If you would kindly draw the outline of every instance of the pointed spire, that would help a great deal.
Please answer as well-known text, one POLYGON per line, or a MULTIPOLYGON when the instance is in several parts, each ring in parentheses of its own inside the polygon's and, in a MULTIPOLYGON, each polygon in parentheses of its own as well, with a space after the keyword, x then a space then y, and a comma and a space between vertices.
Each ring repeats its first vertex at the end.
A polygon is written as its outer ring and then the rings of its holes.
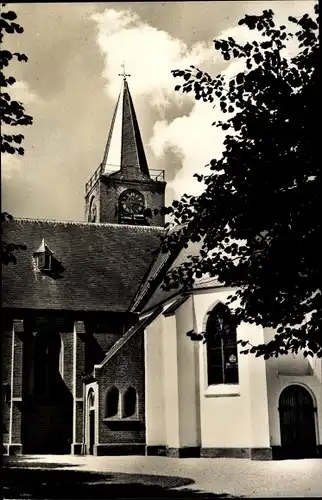
POLYGON ((49 247, 46 243, 44 239, 42 239, 42 241, 40 245, 36 251, 35 253, 37 254, 39 253, 43 253, 47 251, 48 252, 51 254, 55 253, 49 248, 49 247))
POLYGON ((102 172, 103 174, 114 170, 113 177, 121 176, 124 178, 142 180, 150 177, 149 171, 138 123, 134 107, 127 80, 130 75, 126 74, 124 64, 122 65, 124 72, 118 75, 124 78, 122 87, 112 119, 111 125, 102 163, 102 172))

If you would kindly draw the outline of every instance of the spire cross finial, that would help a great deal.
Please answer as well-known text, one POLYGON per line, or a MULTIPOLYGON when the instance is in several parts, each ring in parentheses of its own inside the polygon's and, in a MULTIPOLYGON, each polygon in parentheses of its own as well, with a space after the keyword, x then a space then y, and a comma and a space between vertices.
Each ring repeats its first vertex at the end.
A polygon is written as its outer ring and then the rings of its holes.
POLYGON ((123 73, 118 74, 118 76, 122 76, 125 81, 126 79, 126 77, 130 77, 132 75, 130 74, 126 74, 125 69, 125 65, 124 63, 122 64, 121 65, 123 69, 123 73))

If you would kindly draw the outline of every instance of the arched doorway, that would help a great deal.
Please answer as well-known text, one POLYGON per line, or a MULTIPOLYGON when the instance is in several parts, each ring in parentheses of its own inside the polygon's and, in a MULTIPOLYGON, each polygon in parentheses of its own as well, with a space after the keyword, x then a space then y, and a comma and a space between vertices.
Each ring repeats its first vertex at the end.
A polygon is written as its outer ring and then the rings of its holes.
POLYGON ((94 450, 95 438, 95 399, 94 390, 90 388, 88 395, 88 415, 87 438, 87 453, 91 455, 93 455, 94 450))
POLYGON ((317 451, 315 423, 315 413, 316 409, 311 394, 303 386, 297 385, 290 385, 282 391, 279 401, 279 410, 281 438, 282 454, 284 458, 312 458, 316 456, 317 451))

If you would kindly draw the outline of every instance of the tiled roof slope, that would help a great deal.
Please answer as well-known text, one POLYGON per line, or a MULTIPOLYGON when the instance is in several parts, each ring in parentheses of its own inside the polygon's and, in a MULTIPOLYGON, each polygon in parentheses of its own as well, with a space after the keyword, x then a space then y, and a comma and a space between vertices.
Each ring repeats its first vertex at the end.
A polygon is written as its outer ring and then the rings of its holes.
MULTIPOLYGON (((182 286, 178 286, 178 288, 172 288, 169 290, 164 290, 162 286, 163 284, 163 277, 166 272, 164 272, 161 265, 160 271, 157 271, 156 277, 154 278, 155 280, 160 272, 162 276, 161 282, 151 297, 147 301, 142 309, 142 312, 149 311, 170 299, 172 297, 182 292, 183 289, 182 286)), ((169 268, 169 270, 173 269, 177 267, 187 260, 189 255, 198 255, 202 246, 201 242, 195 243, 189 242, 188 248, 183 248, 177 256, 174 261, 169 268)))
POLYGON ((158 286, 158 281, 163 281, 163 276, 166 271, 174 260, 169 252, 163 254, 160 250, 152 262, 150 268, 135 297, 131 306, 131 310, 137 312, 144 308, 144 305, 149 299, 156 291, 158 286))
POLYGON ((121 312, 127 310, 153 258, 152 252, 158 248, 162 228, 154 227, 101 224, 16 219, 3 225, 3 241, 27 244, 27 250, 17 252, 17 265, 3 266, 2 289, 3 307, 22 308, 121 312), (43 238, 50 247, 56 259, 61 262, 65 269, 61 278, 55 279, 37 270, 33 255, 43 238))
MULTIPOLYGON (((176 261, 183 250, 182 246, 178 246, 177 248, 166 252, 157 251, 154 258, 151 262, 150 267, 145 278, 142 282, 140 287, 131 305, 131 311, 142 311, 144 306, 152 295, 156 292, 158 286, 163 279, 163 277, 167 272, 175 261, 176 261)), ((170 229, 170 233, 176 232, 179 226, 170 229)), ((172 291, 171 295, 173 295, 172 291)))

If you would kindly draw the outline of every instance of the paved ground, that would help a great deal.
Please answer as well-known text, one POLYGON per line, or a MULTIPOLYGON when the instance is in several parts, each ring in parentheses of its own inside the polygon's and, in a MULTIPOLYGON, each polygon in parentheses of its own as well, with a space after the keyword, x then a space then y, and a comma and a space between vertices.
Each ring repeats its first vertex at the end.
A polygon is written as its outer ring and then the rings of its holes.
POLYGON ((229 497, 322 497, 322 460, 318 460, 252 461, 244 459, 175 459, 160 457, 127 456, 123 457, 93 457, 53 456, 28 456, 6 460, 4 456, 5 476, 4 498, 145 498, 202 498, 229 497))

